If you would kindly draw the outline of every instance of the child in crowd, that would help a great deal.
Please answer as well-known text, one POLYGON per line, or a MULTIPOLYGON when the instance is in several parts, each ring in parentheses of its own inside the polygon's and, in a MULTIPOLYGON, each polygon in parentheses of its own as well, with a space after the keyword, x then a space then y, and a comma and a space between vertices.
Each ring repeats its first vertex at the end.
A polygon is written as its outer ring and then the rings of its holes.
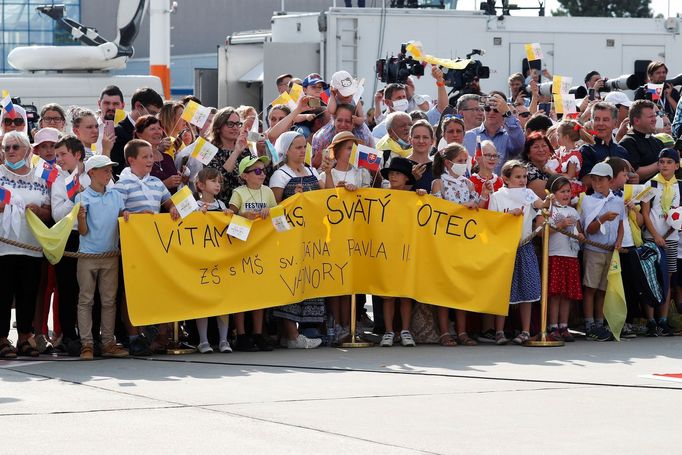
MULTIPOLYGON (((433 174, 436 178, 432 182, 431 195, 471 208, 478 208, 487 203, 491 192, 492 182, 482 186, 482 192, 481 196, 475 191, 474 184, 465 176, 467 172, 469 155, 466 149, 460 144, 452 143, 442 150, 437 152, 434 157, 433 174)), ((467 333, 466 326, 467 311, 456 309, 457 341, 453 340, 449 332, 449 324, 448 317, 449 307, 438 307, 438 319, 441 345, 452 346, 458 344, 473 346, 477 344, 467 333)))
MULTIPOLYGON (((530 339, 531 304, 541 298, 541 281, 538 262, 532 243, 528 239, 533 230, 533 220, 542 218, 536 215, 536 210, 548 206, 552 199, 550 195, 544 202, 531 190, 526 188, 527 180, 527 167, 523 162, 516 160, 509 160, 502 166, 501 173, 505 186, 490 196, 489 210, 509 213, 515 216, 523 216, 523 227, 521 235, 521 242, 517 250, 510 295, 510 305, 519 305, 520 316, 522 329, 519 335, 512 340, 515 344, 522 344, 530 339)), ((505 316, 495 316, 496 344, 503 345, 509 342, 504 333, 505 316)))
MULTIPOLYGON (((485 140, 481 142, 482 156, 477 158, 474 168, 475 172, 470 179, 474 186, 475 191, 481 196, 484 186, 488 188, 488 194, 491 194, 501 188, 504 184, 503 179, 493 172, 498 163, 500 157, 493 142, 489 140, 485 140)), ((481 203, 479 207, 487 209, 489 204, 489 199, 481 198, 481 203)))
MULTIPOLYGON (((269 209, 277 205, 273 191, 268 187, 264 185, 266 174, 265 168, 270 162, 269 158, 265 156, 259 157, 244 157, 239 164, 239 174, 244 183, 233 191, 229 204, 230 210, 253 221, 259 218, 264 219, 269 216, 269 209)), ((236 350, 249 352, 258 351, 268 351, 272 350, 263 334, 264 309, 251 311, 253 322, 253 337, 251 338, 246 334, 244 317, 245 313, 235 313, 235 322, 237 333, 236 350)))
MULTIPOLYGON (((214 212, 223 212, 227 214, 234 213, 226 207, 224 203, 215 197, 220 193, 223 182, 222 175, 218 169, 206 167, 197 174, 195 186, 199 195, 199 210, 205 213, 209 211, 214 212)), ((216 316, 219 335, 219 343, 218 348, 221 353, 231 353, 232 349, 227 339, 228 334, 229 320, 228 315, 216 316)), ((208 340, 208 318, 201 318, 196 320, 197 329, 199 337, 198 351, 203 354, 213 353, 213 350, 208 340)))
POLYGON ((297 115, 294 120, 295 125, 294 130, 302 134, 307 140, 312 133, 313 122, 319 113, 319 107, 323 104, 321 98, 322 93, 328 88, 328 84, 323 80, 319 74, 315 73, 310 73, 302 82, 303 94, 312 98, 308 103, 309 109, 302 113, 297 115))
MULTIPOLYGON (((78 215, 78 231, 80 236, 79 253, 99 254, 118 250, 118 218, 121 214, 127 222, 128 217, 123 198, 119 192, 107 187, 112 177, 112 166, 117 164, 104 155, 97 155, 90 158, 85 165, 85 170, 90 178, 90 185, 76 196, 76 201, 82 203, 78 215)), ((81 341, 80 360, 92 360, 94 355, 92 325, 92 312, 95 290, 99 290, 101 302, 101 313, 102 357, 126 357, 130 353, 117 345, 114 336, 116 313, 116 298, 118 283, 118 257, 107 258, 79 258, 77 265, 77 277, 80 290, 78 304, 78 324, 81 341)))
MULTIPOLYGON (((153 214, 160 213, 161 209, 168 210, 173 220, 179 219, 179 214, 171 199, 171 194, 161 180, 150 175, 151 170, 154 163, 154 156, 151 144, 141 139, 133 139, 124 146, 124 156, 128 165, 121 173, 118 181, 113 188, 120 193, 123 199, 125 210, 133 214, 153 214)), ((131 354, 136 355, 150 354, 150 350, 145 339, 140 338, 138 331, 132 325, 127 314, 127 306, 123 304, 124 320, 129 333, 131 354)), ((161 325, 160 346, 165 345, 166 325, 161 325)))
POLYGON ((577 141, 592 145, 595 143, 593 136, 584 129, 580 123, 572 120, 564 120, 558 125, 557 130, 558 141, 559 147, 556 152, 556 157, 558 164, 555 169, 550 169, 550 172, 565 175, 571 183, 572 191, 572 205, 577 205, 579 194, 586 190, 585 186, 579 179, 579 173, 582 166, 582 156, 578 148, 577 141))
MULTIPOLYGON (((669 278, 677 271, 678 244, 679 236, 674 233, 667 235, 669 229, 665 220, 671 208, 679 207, 681 202, 680 188, 681 184, 675 176, 676 171, 680 168, 680 154, 676 149, 666 148, 659 153, 658 162, 658 172, 646 185, 651 187, 653 198, 646 202, 642 202, 642 212, 646 229, 644 233, 644 238, 654 241, 666 256, 669 278)), ((647 315, 647 334, 654 337, 654 328, 659 336, 672 336, 673 332, 667 322, 667 318, 670 302, 670 287, 669 285, 664 303, 660 306, 658 320, 654 319, 654 312, 652 307, 646 307, 647 315)))
MULTIPOLYGON (((621 248, 623 236, 623 222, 625 215, 623 200, 617 197, 611 192, 610 187, 613 176, 613 169, 606 163, 597 163, 589 174, 594 194, 584 197, 582 204, 581 225, 587 239, 600 244, 612 246, 617 250, 621 248)), ((583 308, 586 328, 586 336, 588 340, 607 341, 612 340, 612 333, 604 324, 604 302, 608 271, 610 267, 612 252, 586 243, 583 253, 584 274, 583 278, 584 292, 583 308)))
POLYGON ((361 102, 356 103, 354 98, 360 86, 357 80, 352 77, 349 72, 341 70, 333 74, 331 79, 330 86, 331 95, 328 101, 327 110, 331 116, 336 115, 336 109, 339 104, 346 104, 354 107, 353 120, 353 126, 361 126, 365 121, 365 116, 363 110, 363 106, 361 102))
MULTIPOLYGON (((575 300, 583 300, 580 269, 578 258, 578 254, 580 247, 578 240, 552 230, 550 234, 549 245, 549 287, 548 291, 549 301, 547 322, 548 326, 548 338, 553 341, 573 342, 574 340, 568 329, 568 323, 571 304, 575 300)), ((572 188, 570 180, 565 176, 557 174, 551 177, 547 184, 549 190, 554 196, 554 202, 551 208, 549 221, 553 227, 576 234, 581 231, 578 221, 579 215, 576 209, 570 206, 572 195, 572 188)))
MULTIPOLYGON (((416 182, 412 172, 413 163, 406 158, 396 157, 391 160, 389 167, 381 169, 381 174, 383 178, 388 180, 390 189, 395 190, 405 190, 410 191, 412 187, 416 182)), ((395 334, 393 328, 396 298, 388 297, 383 297, 383 315, 385 323, 386 331, 380 342, 380 346, 384 347, 388 347, 392 346, 395 338, 395 334)), ((402 327, 400 334, 400 338, 402 346, 417 346, 409 329, 410 327, 412 308, 412 300, 408 298, 397 298, 400 302, 400 312, 402 327)), ((415 192, 419 195, 426 195, 427 193, 425 189, 420 189, 415 192)))

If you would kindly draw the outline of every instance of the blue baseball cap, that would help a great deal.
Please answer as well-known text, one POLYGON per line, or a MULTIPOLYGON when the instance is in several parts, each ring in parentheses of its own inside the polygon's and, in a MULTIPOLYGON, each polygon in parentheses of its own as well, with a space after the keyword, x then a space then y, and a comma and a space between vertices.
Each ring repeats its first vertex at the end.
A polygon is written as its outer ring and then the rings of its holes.
POLYGON ((320 83, 323 84, 323 88, 325 91, 328 87, 328 84, 323 80, 319 74, 315 73, 310 73, 302 82, 302 87, 306 88, 306 87, 320 83))

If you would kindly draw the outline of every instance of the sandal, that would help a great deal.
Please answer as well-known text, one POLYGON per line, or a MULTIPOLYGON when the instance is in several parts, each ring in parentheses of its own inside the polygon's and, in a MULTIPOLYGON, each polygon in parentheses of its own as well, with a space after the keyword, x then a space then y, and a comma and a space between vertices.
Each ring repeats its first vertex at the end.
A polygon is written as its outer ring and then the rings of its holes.
POLYGON ((3 340, 5 341, 0 342, 0 358, 11 358, 13 359, 17 357, 17 351, 8 340, 3 340))
POLYGON ((466 346, 476 346, 477 342, 471 338, 470 338, 466 332, 461 332, 463 333, 458 334, 457 339, 458 344, 466 346))
POLYGON ((457 346, 457 343, 450 333, 444 333, 439 337, 439 341, 441 346, 452 347, 457 346))
POLYGON ((31 345, 29 341, 25 341, 18 344, 17 347, 18 355, 28 357, 37 357, 41 354, 36 348, 31 345))

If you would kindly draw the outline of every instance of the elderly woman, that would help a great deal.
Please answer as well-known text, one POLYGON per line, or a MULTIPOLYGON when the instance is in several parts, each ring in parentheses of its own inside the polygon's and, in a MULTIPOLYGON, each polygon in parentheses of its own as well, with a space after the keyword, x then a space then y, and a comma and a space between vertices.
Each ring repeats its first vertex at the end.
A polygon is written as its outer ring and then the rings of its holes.
POLYGON ((242 159, 251 155, 247 145, 246 137, 249 124, 244 124, 234 108, 228 106, 218 111, 214 116, 211 128, 211 143, 220 149, 207 166, 219 170, 223 178, 223 185, 217 198, 228 205, 234 189, 241 185, 239 178, 238 164, 242 159))
POLYGON ((3 135, 11 131, 27 132, 27 119, 26 112, 20 105, 14 105, 14 115, 12 116, 7 113, 5 109, 0 109, 0 140, 3 135))
POLYGON ((59 104, 53 103, 49 103, 42 107, 40 114, 39 128, 44 128, 48 127, 56 129, 62 133, 65 133, 66 114, 63 108, 59 104))
MULTIPOLYGON (((285 157, 282 166, 274 172, 269 183, 278 203, 296 193, 320 189, 323 184, 320 180, 320 176, 314 168, 305 165, 306 139, 301 133, 290 131, 280 135, 275 144, 275 148, 279 154, 285 157)), ((318 347, 321 343, 321 339, 310 339, 299 333, 296 323, 323 323, 325 315, 325 304, 323 298, 314 298, 299 303, 286 305, 274 309, 273 315, 283 319, 288 348, 309 349, 318 347)), ((329 157, 324 158, 321 169, 329 172, 331 161, 329 157)))
POLYGON ((136 138, 143 139, 151 144, 154 156, 154 161, 152 165, 151 175, 160 179, 171 193, 175 193, 182 180, 181 176, 178 172, 173 159, 169 154, 165 153, 170 147, 170 139, 164 136, 164 132, 159 121, 156 117, 149 115, 143 115, 137 121, 135 127, 135 134, 136 138))
POLYGON ((544 134, 537 132, 529 134, 526 138, 525 145, 520 157, 528 166, 528 173, 527 188, 533 190, 538 197, 542 199, 546 198, 545 188, 551 174, 545 170, 547 164, 553 153, 553 149, 549 140, 544 134))
POLYGON ((109 135, 103 134, 101 142, 101 150, 97 150, 97 145, 100 134, 100 129, 95 114, 86 108, 75 107, 70 110, 70 115, 73 133, 83 144, 86 152, 85 161, 96 153, 100 153, 109 157, 115 141, 113 133, 109 135))
MULTIPOLYGON (((32 334, 32 323, 41 273, 41 253, 12 246, 4 243, 0 243, 0 320, 0 358, 16 357, 17 353, 23 356, 36 356, 40 354, 29 341, 32 334), (10 328, 11 309, 14 301, 16 308, 18 342, 16 350, 7 339, 10 328)), ((17 131, 12 131, 4 134, 2 144, 5 155, 5 163, 0 166, 0 186, 7 192, 11 193, 8 203, 0 202, 0 212, 3 220, 0 226, 0 235, 5 238, 32 245, 39 246, 27 224, 24 210, 30 210, 45 222, 51 217, 49 189, 45 180, 37 177, 30 164, 31 147, 27 134, 17 131)))

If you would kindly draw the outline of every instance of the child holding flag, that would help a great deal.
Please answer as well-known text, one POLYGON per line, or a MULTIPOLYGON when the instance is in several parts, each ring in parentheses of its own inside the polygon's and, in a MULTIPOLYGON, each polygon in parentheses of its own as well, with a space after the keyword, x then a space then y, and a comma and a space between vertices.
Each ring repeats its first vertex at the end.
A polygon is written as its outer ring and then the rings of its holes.
POLYGON ((578 147, 578 141, 582 141, 585 144, 594 145, 595 142, 593 136, 587 132, 581 124, 572 120, 564 120, 557 126, 557 134, 559 147, 556 152, 556 156, 558 164, 556 169, 548 169, 552 172, 565 175, 571 181, 572 193, 572 205, 577 204, 580 193, 586 191, 586 187, 579 179, 579 175, 582 164, 582 155, 578 147))
MULTIPOLYGON (((676 178, 675 173, 680 167, 680 154, 676 149, 666 148, 659 153, 658 162, 659 173, 646 183, 653 193, 653 199, 642 203, 642 212, 646 229, 644 233, 644 239, 653 240, 666 256, 669 277, 668 282, 677 269, 678 244, 679 236, 674 231, 671 235, 667 235, 669 228, 666 222, 667 215, 671 208, 679 207, 681 202, 680 187, 682 183, 676 178)), ((654 323, 657 327, 657 334, 661 336, 672 336, 673 332, 667 322, 667 318, 670 302, 670 285, 668 287, 664 303, 660 306, 658 319, 654 320, 653 308, 647 306, 647 330, 653 335, 654 323)))
MULTIPOLYGON (((481 153, 475 157, 475 163, 474 168, 475 172, 470 179, 474 186, 476 193, 482 194, 484 187, 487 187, 489 195, 500 189, 504 184, 503 179, 496 174, 494 172, 500 157, 493 142, 489 140, 485 140, 480 143, 481 153)), ((479 207, 487 209, 489 204, 489 199, 482 198, 479 207)))
MULTIPOLYGON (((616 250, 621 248, 623 237, 623 222, 625 215, 623 201, 611 192, 610 185, 613 178, 613 169, 606 163, 597 163, 589 173, 591 183, 594 193, 584 198, 582 204, 581 224, 587 239, 605 245, 613 245, 616 250)), ((588 340, 605 341, 610 341, 614 337, 609 328, 604 325, 604 301, 607 284, 607 277, 611 261, 612 252, 586 243, 583 254, 583 262, 584 272, 583 280, 584 290, 583 309, 585 318, 586 336, 588 340)))
MULTIPOLYGON (((510 160, 503 165, 501 172, 505 186, 490 196, 489 210, 507 213, 517 216, 523 216, 523 227, 519 246, 517 250, 510 296, 510 305, 519 305, 521 324, 521 333, 512 340, 516 344, 522 344, 530 339, 531 304, 539 300, 541 296, 541 282, 538 261, 532 244, 529 239, 533 231, 533 220, 541 221, 541 217, 536 216, 536 210, 550 205, 553 196, 548 197, 544 202, 536 195, 534 191, 526 187, 528 171, 527 167, 523 162, 516 160, 510 160)), ((504 333, 505 316, 495 316, 496 344, 503 345, 509 342, 504 333)))
POLYGON ((320 174, 321 181, 325 182, 325 188, 333 188, 342 186, 351 191, 360 188, 366 188, 371 186, 372 178, 368 170, 364 167, 355 167, 350 162, 354 149, 357 154, 357 146, 360 142, 351 131, 345 131, 335 135, 330 145, 324 153, 329 153, 329 157, 335 160, 335 165, 331 170, 320 174))
MULTIPOLYGON (((85 165, 85 170, 91 181, 90 185, 76 197, 76 201, 82 203, 78 215, 78 230, 80 237, 78 251, 82 253, 99 254, 118 250, 118 218, 121 214, 127 222, 128 216, 121 193, 107 187, 112 177, 112 167, 117 164, 106 156, 98 155, 89 159, 85 165)), ((77 273, 79 289, 78 310, 78 324, 81 340, 80 360, 93 360, 94 350, 92 312, 95 290, 99 289, 101 304, 101 323, 102 357, 128 357, 128 351, 117 345, 114 336, 116 313, 116 299, 119 269, 117 256, 107 258, 79 258, 77 262, 77 273)))

